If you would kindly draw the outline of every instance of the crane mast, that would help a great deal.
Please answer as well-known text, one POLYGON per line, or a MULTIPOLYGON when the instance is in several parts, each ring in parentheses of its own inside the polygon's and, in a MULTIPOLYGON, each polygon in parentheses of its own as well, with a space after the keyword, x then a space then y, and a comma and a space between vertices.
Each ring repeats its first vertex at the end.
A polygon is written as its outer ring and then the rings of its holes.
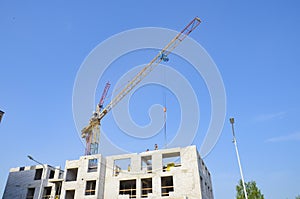
MULTIPOLYGON (((168 55, 188 36, 201 22, 200 18, 195 17, 188 25, 169 42, 150 62, 130 81, 111 101, 103 110, 96 111, 90 120, 88 125, 82 129, 82 137, 85 138, 89 135, 95 133, 95 138, 97 140, 95 144, 98 146, 100 136, 100 132, 99 128, 101 119, 117 105, 132 89, 150 73, 153 69, 163 61, 169 61, 168 55)), ((91 151, 91 154, 95 154, 99 152, 97 151, 91 151)))
MULTIPOLYGON (((85 155, 97 154, 98 153, 98 149, 100 137, 100 131, 99 126, 96 120, 92 123, 92 127, 90 132, 86 134, 85 138, 86 140, 86 144, 85 155)), ((107 82, 102 94, 101 98, 96 108, 96 113, 95 111, 94 115, 98 115, 102 109, 103 107, 104 101, 106 97, 111 84, 108 82, 107 82)))

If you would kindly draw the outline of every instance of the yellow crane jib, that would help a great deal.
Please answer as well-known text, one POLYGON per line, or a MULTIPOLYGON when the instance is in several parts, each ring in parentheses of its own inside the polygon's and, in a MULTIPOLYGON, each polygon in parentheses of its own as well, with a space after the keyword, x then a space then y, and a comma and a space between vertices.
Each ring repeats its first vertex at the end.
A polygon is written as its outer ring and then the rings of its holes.
MULTIPOLYGON (((90 120, 88 125, 82 129, 82 137, 84 138, 88 135, 92 133, 93 129, 96 127, 100 128, 99 127, 101 119, 117 105, 130 91, 158 65, 161 61, 165 61, 165 62, 169 61, 168 55, 195 29, 201 22, 200 17, 196 17, 179 33, 160 51, 142 70, 123 88, 111 101, 101 112, 96 111, 90 120)), ((98 138, 101 136, 97 136, 98 138)), ((99 141, 96 142, 99 143, 99 141)))

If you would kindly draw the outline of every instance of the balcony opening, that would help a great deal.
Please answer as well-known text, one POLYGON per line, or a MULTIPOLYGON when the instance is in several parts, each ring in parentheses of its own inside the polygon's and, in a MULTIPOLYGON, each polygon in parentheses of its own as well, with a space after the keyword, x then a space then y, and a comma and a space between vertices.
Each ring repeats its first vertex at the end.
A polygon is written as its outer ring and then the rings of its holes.
POLYGON ((25 169, 25 167, 21 167, 20 166, 19 171, 24 171, 25 169))
POLYGON ((141 170, 146 172, 147 173, 152 173, 152 156, 142 156, 141 159, 141 170))
POLYGON ((88 164, 88 172, 97 172, 98 163, 98 159, 94 158, 96 159, 89 159, 88 164))
POLYGON ((65 199, 74 199, 75 197, 75 190, 66 190, 66 192, 65 199))
POLYGON ((55 171, 54 170, 50 170, 49 179, 53 179, 55 174, 55 171))
POLYGON ((42 168, 40 169, 36 169, 35 173, 34 180, 40 180, 42 177, 43 169, 42 168))
POLYGON ((35 188, 28 188, 27 192, 26 199, 33 199, 34 197, 35 188))
POLYGON ((136 181, 135 179, 133 180, 121 180, 120 182, 119 195, 129 195, 129 198, 136 198, 136 181))
POLYGON ((172 152, 174 153, 170 153, 162 154, 163 172, 172 170, 172 168, 181 166, 181 161, 180 152, 172 152))
POLYGON ((169 192, 173 192, 174 191, 173 178, 172 176, 168 176, 166 177, 161 177, 161 196, 169 196, 169 192))
POLYGON ((114 176, 118 176, 120 174, 118 173, 125 172, 130 172, 131 170, 131 159, 129 158, 126 158, 122 159, 118 159, 114 160, 114 176))
POLYGON ((51 197, 51 191, 52 187, 45 187, 44 189, 42 198, 45 199, 50 199, 51 197))
POLYGON ((77 181, 77 178, 78 168, 73 168, 71 169, 67 169, 66 180, 67 181, 77 181))
POLYGON ((148 193, 152 193, 152 178, 144 178, 146 179, 141 179, 141 196, 142 198, 146 198, 148 197, 148 193))
POLYGON ((96 184, 96 180, 92 180, 94 181, 87 181, 86 184, 85 195, 95 195, 96 184))

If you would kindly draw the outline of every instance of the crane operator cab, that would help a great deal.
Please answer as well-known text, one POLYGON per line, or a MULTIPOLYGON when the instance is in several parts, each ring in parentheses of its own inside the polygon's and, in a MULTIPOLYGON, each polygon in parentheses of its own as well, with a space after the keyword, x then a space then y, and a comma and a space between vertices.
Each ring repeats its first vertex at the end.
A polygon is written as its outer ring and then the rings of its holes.
POLYGON ((166 54, 162 53, 160 55, 160 59, 165 62, 168 62, 169 60, 169 59, 166 54))

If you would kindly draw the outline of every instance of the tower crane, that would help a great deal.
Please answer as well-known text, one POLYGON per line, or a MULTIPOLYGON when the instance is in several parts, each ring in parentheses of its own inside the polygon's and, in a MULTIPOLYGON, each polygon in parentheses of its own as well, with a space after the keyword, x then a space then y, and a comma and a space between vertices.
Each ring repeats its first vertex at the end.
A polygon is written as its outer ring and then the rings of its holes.
MULTIPOLYGON (((93 131, 91 131, 85 136, 86 142, 86 146, 85 155, 97 154, 98 153, 99 139, 99 133, 96 131, 98 130, 96 126, 95 126, 93 131)), ((108 80, 108 82, 106 84, 104 89, 100 100, 96 107, 96 111, 94 114, 94 115, 102 110, 103 108, 104 101, 107 95, 109 89, 111 85, 108 80)))
POLYGON ((100 107, 96 109, 96 112, 92 116, 90 120, 88 125, 82 129, 82 138, 86 138, 88 136, 93 136, 94 139, 92 139, 90 145, 95 147, 91 151, 90 149, 90 154, 98 154, 98 147, 100 139, 100 125, 102 118, 116 106, 128 93, 158 65, 163 61, 166 62, 169 60, 168 55, 188 36, 201 22, 200 18, 195 17, 188 25, 169 42, 150 62, 130 81, 111 101, 105 108, 101 110, 100 107))

